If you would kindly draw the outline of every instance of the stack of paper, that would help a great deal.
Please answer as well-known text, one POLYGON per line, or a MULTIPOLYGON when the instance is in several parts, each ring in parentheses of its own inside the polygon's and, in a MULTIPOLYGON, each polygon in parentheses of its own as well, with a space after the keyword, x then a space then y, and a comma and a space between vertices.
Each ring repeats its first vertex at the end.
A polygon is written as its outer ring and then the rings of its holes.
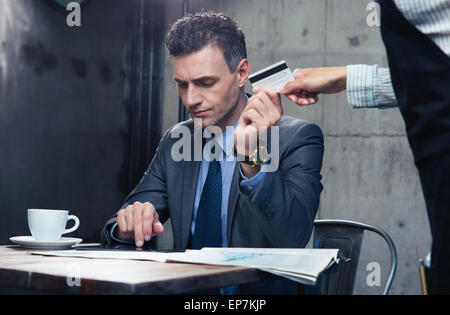
POLYGON ((109 259, 149 260, 169 263, 174 262, 217 265, 237 266, 241 266, 258 269, 308 285, 313 285, 316 283, 318 276, 332 266, 340 261, 338 249, 284 249, 262 248, 204 248, 201 250, 189 250, 185 252, 179 252, 167 253, 147 251, 75 251, 77 250, 65 251, 33 252, 32 254, 53 256, 86 258, 109 259))
POLYGON ((198 251, 191 251, 184 253, 175 253, 166 261, 221 265, 225 265, 242 266, 259 269, 270 273, 290 279, 294 281, 309 285, 314 285, 319 275, 335 264, 339 263, 339 249, 280 249, 258 248, 205 248, 198 251))

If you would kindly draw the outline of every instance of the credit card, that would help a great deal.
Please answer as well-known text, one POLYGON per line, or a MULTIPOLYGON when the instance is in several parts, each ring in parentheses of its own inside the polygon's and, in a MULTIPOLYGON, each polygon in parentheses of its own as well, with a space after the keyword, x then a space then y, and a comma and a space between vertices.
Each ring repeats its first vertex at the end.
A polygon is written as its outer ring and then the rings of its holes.
POLYGON ((292 73, 287 64, 286 61, 283 60, 279 62, 265 68, 249 76, 250 83, 251 83, 253 88, 263 85, 269 86, 275 88, 281 88, 287 83, 296 80, 292 73))

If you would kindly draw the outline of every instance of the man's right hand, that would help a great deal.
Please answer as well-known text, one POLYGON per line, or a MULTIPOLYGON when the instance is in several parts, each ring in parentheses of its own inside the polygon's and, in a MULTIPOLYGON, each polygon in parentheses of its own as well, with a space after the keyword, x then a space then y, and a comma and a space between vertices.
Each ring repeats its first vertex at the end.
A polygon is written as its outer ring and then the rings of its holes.
POLYGON ((292 101, 301 106, 314 104, 318 102, 318 94, 334 94, 346 90, 347 74, 347 67, 331 67, 323 68, 301 69, 296 69, 293 74, 296 80, 288 83, 283 88, 279 90, 279 93, 287 96, 292 101))
POLYGON ((149 202, 144 203, 136 202, 132 205, 130 205, 126 208, 119 211, 117 215, 116 221, 119 229, 117 237, 122 240, 135 240, 136 247, 141 248, 144 244, 144 240, 149 241, 152 236, 158 235, 164 233, 164 226, 160 223, 158 214, 154 206, 149 202))

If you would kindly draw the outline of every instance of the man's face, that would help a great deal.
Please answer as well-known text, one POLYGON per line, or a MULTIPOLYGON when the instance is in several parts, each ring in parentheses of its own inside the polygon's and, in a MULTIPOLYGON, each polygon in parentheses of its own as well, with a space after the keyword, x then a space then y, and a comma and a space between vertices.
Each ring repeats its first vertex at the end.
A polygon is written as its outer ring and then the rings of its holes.
POLYGON ((231 73, 220 49, 215 46, 207 46, 200 51, 185 55, 172 58, 174 74, 174 78, 177 83, 179 94, 185 106, 189 112, 192 118, 201 118, 203 128, 213 125, 219 126, 223 129, 234 124, 240 115, 238 106, 238 102, 240 97, 240 89, 243 85, 238 71, 231 73))

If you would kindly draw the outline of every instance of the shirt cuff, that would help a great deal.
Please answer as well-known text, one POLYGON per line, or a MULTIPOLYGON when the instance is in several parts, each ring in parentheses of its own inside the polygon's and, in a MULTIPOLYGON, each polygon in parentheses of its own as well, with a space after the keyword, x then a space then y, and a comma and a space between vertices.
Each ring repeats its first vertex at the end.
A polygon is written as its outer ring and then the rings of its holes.
POLYGON ((241 191, 247 195, 251 195, 259 186, 263 180, 267 169, 267 165, 265 164, 261 166, 261 170, 253 177, 249 179, 245 176, 243 172, 241 167, 239 167, 242 180, 240 184, 241 191))
POLYGON ((121 240, 117 238, 114 236, 114 232, 117 226, 117 223, 116 223, 111 227, 110 232, 110 236, 112 240, 116 243, 124 245, 134 245, 134 241, 127 241, 121 240))
POLYGON ((383 68, 376 65, 371 66, 367 65, 349 65, 347 68, 347 96, 349 104, 354 108, 389 108, 398 106, 394 90, 392 84, 390 72, 388 68, 383 68))
POLYGON ((373 89, 373 80, 375 71, 377 66, 361 65, 347 65, 347 96, 349 104, 354 108, 371 108, 375 107, 375 103, 373 89))
POLYGON ((387 68, 376 67, 373 80, 373 94, 375 106, 378 108, 383 108, 394 107, 398 106, 398 105, 391 79, 390 70, 387 68))

